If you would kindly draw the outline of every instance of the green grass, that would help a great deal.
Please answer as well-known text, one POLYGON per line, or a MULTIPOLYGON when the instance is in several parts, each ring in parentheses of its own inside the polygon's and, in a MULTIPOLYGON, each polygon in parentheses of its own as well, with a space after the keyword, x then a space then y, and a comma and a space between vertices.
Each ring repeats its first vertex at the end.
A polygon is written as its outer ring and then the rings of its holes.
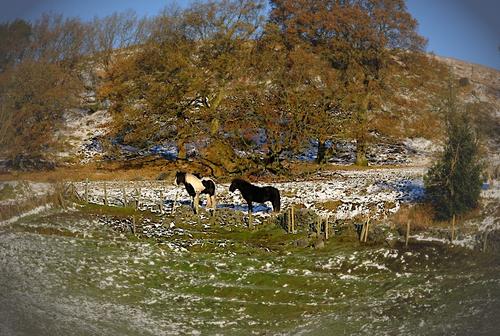
POLYGON ((4 184, 0 190, 0 201, 11 199, 13 199, 16 197, 16 193, 15 189, 12 185, 8 184, 4 184))
POLYGON ((81 203, 82 207, 81 207, 80 211, 85 213, 92 214, 104 215, 122 217, 128 217, 140 214, 144 216, 144 215, 148 216, 152 216, 151 212, 146 212, 138 211, 132 207, 121 207, 101 205, 92 203, 81 203))
MULTIPOLYGON (((296 240, 306 238, 306 233, 288 234, 270 220, 250 230, 242 223, 242 217, 230 211, 220 211, 217 225, 203 228, 209 219, 188 224, 196 218, 187 210, 181 209, 176 218, 167 216, 151 218, 165 221, 177 220, 183 228, 193 234, 193 240, 186 235, 159 239, 147 239, 115 231, 94 222, 95 214, 114 217, 129 217, 136 214, 134 209, 89 205, 77 211, 44 214, 24 219, 8 228, 17 239, 0 240, 0 254, 4 252, 3 275, 21 274, 27 285, 23 287, 28 294, 57 302, 62 298, 91 305, 103 330, 119 330, 126 335, 142 334, 146 335, 161 334, 163 324, 179 326, 178 333, 190 333, 193 329, 205 334, 295 334, 303 330, 307 334, 422 334, 421 321, 425 319, 427 331, 432 334, 454 333, 460 330, 468 332, 467 325, 493 326, 487 319, 499 312, 498 296, 500 262, 496 256, 480 255, 460 249, 421 244, 405 248, 361 245, 357 242, 344 242, 338 237, 332 237, 323 249, 299 248, 292 243, 296 240), (113 312, 114 306, 131 308, 134 314, 147 314, 149 320, 145 323, 156 332, 135 325, 132 318, 123 320, 117 325, 117 316, 113 312), (161 243, 186 243, 198 238, 206 244, 190 246, 188 252, 174 252, 161 243), (23 262, 8 262, 14 256, 23 262), (396 256, 386 257, 387 251, 396 256), (223 221, 234 221, 231 226, 223 221), (370 264, 385 266, 380 269, 370 264), (19 242, 10 248, 11 242, 19 242)), ((91 320, 82 309, 81 324, 91 320)))

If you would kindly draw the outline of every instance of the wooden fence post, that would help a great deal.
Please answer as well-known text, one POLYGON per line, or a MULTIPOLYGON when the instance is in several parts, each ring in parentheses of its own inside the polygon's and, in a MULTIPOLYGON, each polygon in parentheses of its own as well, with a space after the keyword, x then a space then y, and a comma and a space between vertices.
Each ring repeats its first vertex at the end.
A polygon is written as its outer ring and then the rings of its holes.
POLYGON ((454 214, 452 218, 452 222, 451 239, 451 240, 452 245, 455 237, 455 225, 456 215, 454 214))
POLYGON ((286 221, 287 229, 287 233, 290 233, 291 231, 291 208, 288 208, 286 211, 286 221))
POLYGON ((295 211, 294 206, 292 203, 291 210, 291 232, 292 234, 295 233, 295 211))
POLYGON ((108 206, 106 205, 108 205, 108 201, 107 186, 106 182, 104 182, 104 205, 108 206))
POLYGON ((137 194, 138 200, 138 207, 139 207, 141 195, 142 195, 142 190, 140 186, 138 189, 138 196, 137 194))
POLYGON ((122 192, 124 207, 127 207, 127 198, 125 188, 126 187, 122 187, 122 192))
POLYGON ((173 214, 177 203, 178 197, 178 191, 176 191, 174 202, 172 203, 171 214, 173 214))
POLYGON ((366 228, 365 233, 364 240, 365 244, 367 241, 369 230, 370 219, 369 216, 366 222, 366 228))
POLYGON ((135 208, 138 209, 139 207, 139 203, 140 193, 137 187, 135 187, 136 200, 135 201, 135 208))
POLYGON ((85 202, 88 203, 89 203, 88 188, 89 181, 87 177, 86 179, 85 184, 85 202))
POLYGON ((329 238, 329 216, 328 214, 325 220, 325 240, 328 240, 329 238))
POLYGON ((362 242, 363 242, 366 229, 366 224, 364 221, 362 224, 362 227, 359 240, 362 242))
POLYGON ((63 192, 64 194, 64 182, 61 188, 63 190, 59 190, 58 193, 58 198, 62 208, 65 209, 66 209, 64 197, 63 192))
POLYGON ((406 228, 405 246, 406 247, 408 247, 409 238, 410 228, 410 221, 408 218, 406 228))
POLYGON ((160 191, 160 198, 159 207, 160 213, 163 213, 163 192, 161 188, 160 191))
POLYGON ((486 252, 487 244, 487 239, 489 232, 490 231, 485 231, 483 239, 483 252, 486 252))
POLYGON ((253 230, 253 218, 252 211, 249 210, 248 213, 248 226, 250 230, 253 230))

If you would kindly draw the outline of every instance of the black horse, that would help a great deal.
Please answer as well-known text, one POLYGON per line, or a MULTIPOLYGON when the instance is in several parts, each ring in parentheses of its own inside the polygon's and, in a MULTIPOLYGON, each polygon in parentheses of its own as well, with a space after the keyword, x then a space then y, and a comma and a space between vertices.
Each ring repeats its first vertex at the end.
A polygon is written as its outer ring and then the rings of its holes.
POLYGON ((213 180, 205 177, 201 178, 198 174, 194 174, 183 172, 176 172, 175 184, 177 185, 184 184, 187 192, 192 197, 193 207, 194 212, 198 214, 199 200, 200 194, 207 194, 207 207, 212 209, 213 212, 216 207, 216 198, 215 194, 216 190, 216 186, 213 180))
POLYGON ((234 192, 237 188, 241 193, 248 205, 249 212, 252 212, 253 210, 252 202, 263 203, 270 201, 272 204, 274 212, 280 212, 280 194, 278 189, 274 187, 270 186, 260 187, 253 185, 245 180, 239 179, 234 179, 231 183, 229 190, 230 192, 234 192))

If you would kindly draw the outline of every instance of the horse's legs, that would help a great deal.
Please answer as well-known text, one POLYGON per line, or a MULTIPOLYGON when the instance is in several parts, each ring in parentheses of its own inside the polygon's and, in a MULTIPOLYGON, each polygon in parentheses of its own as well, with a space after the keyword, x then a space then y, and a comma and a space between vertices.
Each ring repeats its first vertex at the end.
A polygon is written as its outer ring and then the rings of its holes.
POLYGON ((280 196, 278 191, 276 191, 272 196, 271 202, 273 206, 273 212, 279 212, 280 210, 281 201, 280 200, 280 196))
POLYGON ((279 197, 272 200, 273 209, 273 212, 279 212, 280 210, 280 201, 279 197))
POLYGON ((247 201, 248 205, 248 212, 249 214, 253 212, 253 206, 251 201, 247 201))
POLYGON ((212 199, 210 195, 208 193, 207 198, 207 203, 206 207, 208 208, 211 208, 212 206, 212 199))
POLYGON ((211 204, 210 206, 212 209, 214 213, 216 209, 216 199, 215 194, 210 196, 209 195, 210 204, 211 204))
POLYGON ((199 193, 196 193, 193 199, 193 209, 195 214, 197 214, 199 209, 199 193))

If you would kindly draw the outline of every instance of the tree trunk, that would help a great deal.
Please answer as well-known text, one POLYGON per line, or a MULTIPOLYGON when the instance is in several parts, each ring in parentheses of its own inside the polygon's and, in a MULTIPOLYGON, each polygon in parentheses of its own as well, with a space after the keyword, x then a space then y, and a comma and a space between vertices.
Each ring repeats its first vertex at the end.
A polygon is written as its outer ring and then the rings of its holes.
POLYGON ((270 150, 264 160, 265 169, 269 171, 274 174, 276 174, 282 170, 283 168, 281 161, 279 157, 282 151, 280 150, 278 151, 270 150))
POLYGON ((366 156, 366 143, 364 139, 357 139, 356 146, 356 165, 361 166, 368 166, 368 162, 366 156))
POLYGON ((200 156, 203 158, 203 164, 209 166, 214 176, 221 176, 227 174, 236 174, 251 167, 251 163, 247 159, 241 158, 236 154, 230 144, 219 138, 211 141, 210 145, 203 149, 200 156))
POLYGON ((185 146, 185 139, 182 137, 177 139, 177 146, 178 152, 177 159, 180 160, 184 160, 187 158, 187 154, 185 146))
POLYGON ((316 163, 318 164, 322 164, 326 162, 326 152, 327 148, 325 144, 325 141, 323 141, 320 139, 318 139, 317 154, 316 163))
POLYGON ((368 105, 370 97, 369 94, 364 97, 361 105, 358 111, 357 120, 358 124, 356 134, 356 165, 361 166, 367 166, 368 162, 366 157, 367 145, 367 123, 368 105))
POLYGON ((279 157, 280 153, 279 151, 269 150, 268 154, 267 155, 264 160, 266 166, 269 165, 274 166, 272 165, 279 164, 279 157))

